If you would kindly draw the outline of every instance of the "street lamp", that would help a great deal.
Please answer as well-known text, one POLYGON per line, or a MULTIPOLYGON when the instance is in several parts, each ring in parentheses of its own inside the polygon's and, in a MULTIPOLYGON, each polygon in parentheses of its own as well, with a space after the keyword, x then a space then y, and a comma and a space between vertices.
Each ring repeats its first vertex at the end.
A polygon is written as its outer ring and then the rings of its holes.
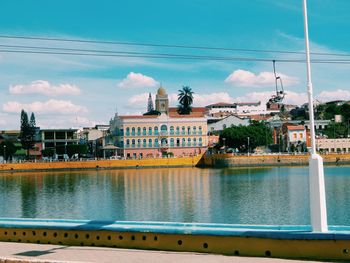
POLYGON ((3 160, 4 158, 3 162, 5 163, 6 159, 6 145, 4 145, 3 148, 3 160))
POLYGON ((247 137, 248 143, 248 150, 247 148, 248 152, 247 151, 248 155, 249 157, 249 147, 250 137, 247 137))
POLYGON ((336 148, 335 133, 335 122, 336 124, 335 119, 332 119, 333 123, 333 143, 334 153, 336 153, 336 148))

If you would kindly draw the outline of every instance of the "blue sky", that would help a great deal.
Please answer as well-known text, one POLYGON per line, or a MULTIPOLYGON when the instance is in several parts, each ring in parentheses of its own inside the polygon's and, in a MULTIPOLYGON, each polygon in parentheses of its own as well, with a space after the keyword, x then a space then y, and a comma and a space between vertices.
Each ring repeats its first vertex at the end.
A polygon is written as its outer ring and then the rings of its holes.
MULTIPOLYGON (((165 59, 98 57, 4 53, 0 53, 0 129, 19 129, 19 113, 22 108, 36 114, 37 122, 42 128, 88 126, 98 123, 107 123, 118 107, 119 114, 132 114, 145 112, 148 91, 154 94, 161 83, 168 90, 172 105, 176 105, 176 92, 183 85, 190 85, 195 93, 195 107, 221 101, 227 102, 267 100, 274 90, 272 71, 272 62, 247 62, 165 59)), ((203 46, 251 49, 304 51, 304 38, 301 0, 265 0, 243 1, 228 0, 212 1, 202 0, 150 1, 46 1, 42 0, 30 1, 3 0, 1 4, 0 35, 31 36, 87 40, 203 46)), ((313 52, 341 53, 348 54, 350 1, 309 0, 308 4, 311 47, 313 52)), ((68 43, 31 40, 0 38, 0 45, 21 45, 123 51, 242 57, 265 57, 273 59, 305 58, 301 55, 182 49, 141 46, 111 45, 91 43, 68 43)), ((314 64, 312 68, 315 97, 323 101, 338 99, 350 99, 348 70, 350 65, 330 64, 314 64)), ((305 86, 305 65, 301 63, 282 63, 277 63, 277 70, 282 77, 287 92, 286 103, 300 104, 306 101, 305 86)))

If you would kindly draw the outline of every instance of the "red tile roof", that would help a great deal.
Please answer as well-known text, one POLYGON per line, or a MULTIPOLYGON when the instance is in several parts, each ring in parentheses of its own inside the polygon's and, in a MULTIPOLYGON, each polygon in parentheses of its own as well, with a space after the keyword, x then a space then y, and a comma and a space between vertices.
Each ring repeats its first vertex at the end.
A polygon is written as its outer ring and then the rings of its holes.
POLYGON ((305 130, 305 127, 302 125, 295 125, 297 126, 293 125, 295 126, 289 125, 288 124, 287 129, 292 131, 293 130, 305 130))

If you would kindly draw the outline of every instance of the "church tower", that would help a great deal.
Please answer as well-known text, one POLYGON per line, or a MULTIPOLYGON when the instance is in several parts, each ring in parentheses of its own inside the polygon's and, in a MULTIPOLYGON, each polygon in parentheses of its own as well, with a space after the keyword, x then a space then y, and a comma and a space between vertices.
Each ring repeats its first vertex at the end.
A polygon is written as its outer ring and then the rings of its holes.
POLYGON ((158 90, 156 96, 155 104, 156 110, 162 113, 168 114, 169 110, 169 101, 167 93, 166 95, 166 90, 161 86, 158 90))

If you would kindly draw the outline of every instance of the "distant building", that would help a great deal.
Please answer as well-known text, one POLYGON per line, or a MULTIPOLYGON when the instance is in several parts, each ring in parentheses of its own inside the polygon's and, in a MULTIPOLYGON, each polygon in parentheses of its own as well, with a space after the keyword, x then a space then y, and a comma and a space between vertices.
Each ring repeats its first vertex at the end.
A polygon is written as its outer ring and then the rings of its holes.
POLYGON ((186 115, 180 115, 175 108, 170 108, 167 94, 164 88, 160 87, 157 92, 155 103, 156 111, 160 112, 160 115, 127 115, 121 116, 117 114, 111 122, 111 132, 115 135, 116 139, 115 146, 121 149, 122 155, 127 158, 139 158, 161 156, 170 154, 175 156, 192 155, 204 153, 208 145, 207 136, 207 119, 204 117, 206 108, 194 108, 190 114, 186 115))
POLYGON ((236 105, 231 103, 219 102, 220 103, 211 104, 206 106, 206 115, 208 116, 219 117, 223 117, 237 113, 237 109, 236 105))
POLYGON ((308 143, 308 140, 306 128, 302 125, 289 125, 287 124, 282 127, 282 129, 284 137, 284 149, 289 152, 292 151, 305 151, 308 143))
POLYGON ((78 144, 77 129, 42 129, 40 130, 41 138, 42 150, 48 149, 52 149, 56 152, 57 147, 61 148, 59 147, 65 148, 67 145, 78 144))
POLYGON ((318 139, 316 139, 316 150, 322 153, 350 153, 350 138, 329 139, 322 138, 318 139))
POLYGON ((244 126, 248 126, 250 122, 250 120, 246 118, 242 118, 237 116, 231 115, 224 118, 213 121, 208 122, 208 131, 210 132, 221 131, 226 128, 233 126, 237 126, 241 125, 244 126))

